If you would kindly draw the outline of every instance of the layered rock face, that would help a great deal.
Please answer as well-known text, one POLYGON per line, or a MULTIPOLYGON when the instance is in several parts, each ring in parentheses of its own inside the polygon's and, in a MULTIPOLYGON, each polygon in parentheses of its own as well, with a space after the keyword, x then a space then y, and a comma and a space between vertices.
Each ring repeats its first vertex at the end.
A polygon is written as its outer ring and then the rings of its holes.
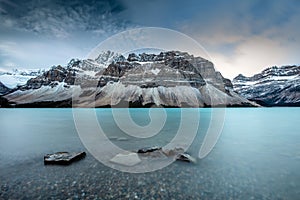
POLYGON ((4 95, 10 92, 10 89, 0 82, 0 96, 3 95, 4 95))
POLYGON ((241 95, 249 100, 254 101, 258 103, 263 106, 300 106, 300 66, 285 66, 279 67, 273 66, 275 67, 268 68, 262 71, 262 72, 251 77, 246 77, 240 74, 235 78, 233 80, 234 91, 241 95))
POLYGON ((65 67, 59 66, 54 67, 42 75, 29 80, 26 85, 19 87, 13 92, 4 96, 8 101, 21 107, 25 106, 68 107, 145 107, 154 106, 177 107, 243 106, 257 106, 257 104, 251 102, 234 93, 230 80, 224 78, 220 73, 215 71, 213 64, 209 61, 200 57, 195 57, 187 53, 175 51, 163 52, 159 54, 129 54, 127 58, 121 55, 109 51, 101 54, 94 60, 90 59, 86 60, 71 60, 69 64, 65 67))

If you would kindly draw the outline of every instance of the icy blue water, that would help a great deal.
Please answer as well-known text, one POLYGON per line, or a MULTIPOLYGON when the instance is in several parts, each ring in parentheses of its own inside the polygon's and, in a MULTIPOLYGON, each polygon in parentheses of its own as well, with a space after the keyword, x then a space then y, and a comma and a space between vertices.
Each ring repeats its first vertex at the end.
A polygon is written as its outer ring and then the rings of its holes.
MULTIPOLYGON (((248 199, 253 197, 263 199, 297 199, 300 195, 300 108, 226 108, 224 126, 220 137, 215 147, 208 157, 198 161, 194 167, 175 163, 173 170, 180 172, 184 168, 190 167, 191 173, 186 175, 188 183, 192 185, 190 193, 195 195, 197 191, 192 191, 195 185, 199 185, 200 180, 205 183, 199 190, 204 190, 200 194, 218 198, 227 197, 248 199)), ((10 168, 40 157, 46 153, 65 150, 76 151, 85 149, 80 140, 73 121, 72 109, 0 109, 0 180, 10 168)), ((99 122, 108 137, 112 138, 113 143, 124 149, 137 149, 141 147, 152 145, 165 145, 173 138, 179 127, 181 109, 166 109, 167 119, 165 125, 160 133, 150 138, 137 138, 124 134, 114 121, 112 116, 111 109, 97 109, 96 111, 99 122), (119 141, 114 138, 125 138, 127 141, 119 141)), ((197 157, 204 136, 207 131, 211 116, 212 109, 199 109, 200 114, 199 129, 196 137, 189 150, 190 155, 197 157)), ((147 125, 150 120, 147 109, 131 109, 130 112, 133 119, 138 125, 147 125)), ((6 176, 7 184, 12 184, 6 176)), ((26 171, 26 165, 23 170, 26 171)))

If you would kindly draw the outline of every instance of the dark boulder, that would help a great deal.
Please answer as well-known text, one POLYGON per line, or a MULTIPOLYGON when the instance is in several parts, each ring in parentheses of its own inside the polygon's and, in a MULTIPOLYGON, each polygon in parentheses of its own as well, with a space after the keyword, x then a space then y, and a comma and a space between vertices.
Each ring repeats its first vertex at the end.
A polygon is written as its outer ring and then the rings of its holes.
POLYGON ((150 153, 156 151, 161 151, 162 149, 163 148, 156 146, 152 146, 154 147, 149 147, 143 148, 138 150, 137 153, 150 153))

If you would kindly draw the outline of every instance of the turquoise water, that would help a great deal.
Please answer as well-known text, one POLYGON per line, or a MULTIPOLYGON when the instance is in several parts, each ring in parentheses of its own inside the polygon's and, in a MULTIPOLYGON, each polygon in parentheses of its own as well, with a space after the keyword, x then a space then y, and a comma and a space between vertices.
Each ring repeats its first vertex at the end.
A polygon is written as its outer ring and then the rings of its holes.
MULTIPOLYGON (((220 198, 247 199, 251 198, 266 199, 297 199, 300 195, 300 108, 225 108, 224 123, 221 119, 223 127, 220 137, 212 152, 202 160, 199 159, 196 165, 189 165, 178 163, 172 164, 164 169, 144 175, 128 175, 128 177, 142 177, 146 180, 156 174, 160 174, 159 181, 163 178, 176 182, 185 181, 190 187, 182 186, 173 190, 179 193, 185 192, 187 197, 200 198, 220 198), (166 177, 171 168, 173 173, 190 172, 183 175, 179 180, 174 177, 166 177), (166 175, 161 175, 162 171, 166 175)), ((73 119, 72 109, 0 109, 0 185, 7 185, 14 189, 17 178, 12 175, 12 168, 21 165, 23 170, 18 169, 18 175, 27 181, 26 168, 31 168, 45 167, 41 164, 35 164, 30 162, 40 160, 44 154, 59 151, 75 151, 86 150, 79 137, 73 119)), ((159 134, 149 138, 137 138, 124 133, 113 120, 111 109, 96 109, 96 116, 107 137, 116 145, 124 149, 135 150, 142 147, 154 145, 163 146, 169 143, 178 130, 182 109, 166 109, 166 122, 159 134), (124 138, 127 140, 120 140, 116 138, 124 138)), ((199 109, 200 115, 199 127, 197 135, 188 151, 192 156, 197 157, 212 116, 212 109, 199 109)), ((146 126, 151 120, 147 109, 131 109, 130 113, 134 121, 139 125, 146 126)), ((75 170, 88 169, 94 163, 98 162, 90 156, 86 161, 79 162, 69 168, 70 170, 78 166, 75 170)), ((98 163, 99 168, 110 170, 105 166, 98 163)), ((173 185, 165 184, 166 189, 172 189, 173 185)), ((49 173, 49 168, 45 168, 41 173, 49 173)), ((19 194, 15 191, 14 195, 22 195, 22 188, 19 194)), ((24 183, 18 179, 19 183, 24 183)), ((36 179, 36 183, 40 182, 36 179)))

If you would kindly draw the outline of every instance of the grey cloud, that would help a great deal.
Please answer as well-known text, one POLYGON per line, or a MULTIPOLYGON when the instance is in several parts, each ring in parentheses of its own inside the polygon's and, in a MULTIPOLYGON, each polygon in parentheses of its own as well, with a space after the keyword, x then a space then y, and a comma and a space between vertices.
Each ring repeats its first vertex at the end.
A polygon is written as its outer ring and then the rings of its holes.
POLYGON ((118 16, 125 8, 119 1, 105 0, 100 1, 94 0, 90 1, 76 0, 71 1, 45 0, 42 1, 34 0, 25 1, 19 0, 11 4, 0 2, 0 6, 5 12, 0 15, 2 23, 10 28, 19 29, 40 34, 53 36, 61 38, 69 37, 73 32, 102 30, 102 34, 107 32, 110 34, 126 28, 129 24, 118 16))

